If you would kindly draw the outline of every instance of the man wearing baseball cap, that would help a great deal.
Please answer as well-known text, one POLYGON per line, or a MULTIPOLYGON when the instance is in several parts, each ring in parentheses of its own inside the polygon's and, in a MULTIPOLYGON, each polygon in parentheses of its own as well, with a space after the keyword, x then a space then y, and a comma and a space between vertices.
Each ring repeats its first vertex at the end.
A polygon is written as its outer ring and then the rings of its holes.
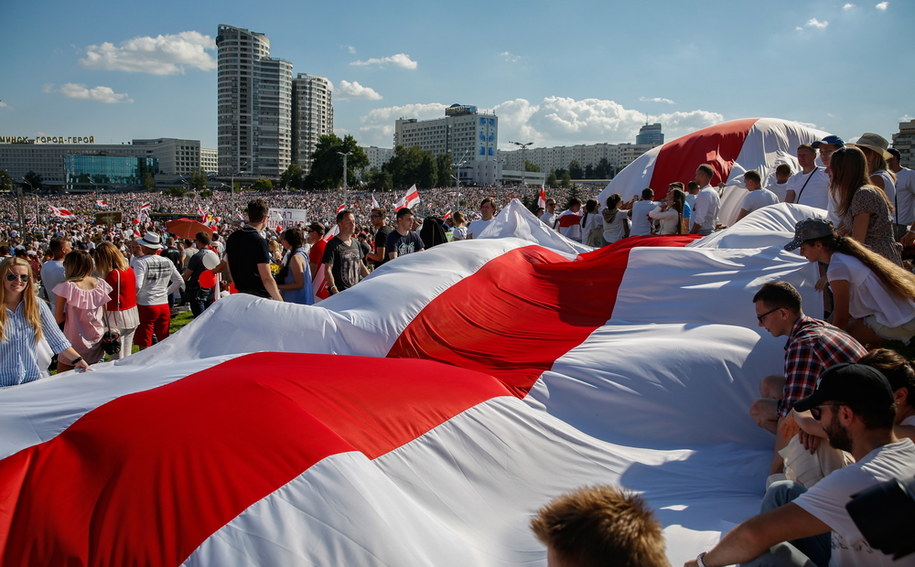
POLYGON ((819 156, 824 166, 828 168, 831 154, 837 149, 845 146, 845 142, 839 137, 835 135, 829 135, 820 140, 812 143, 811 147, 819 150, 819 156))
POLYGON ((854 495, 881 482, 897 479, 908 479, 915 475, 915 444, 909 439, 898 440, 893 432, 895 409, 893 392, 888 381, 878 370, 860 363, 836 364, 823 372, 813 393, 795 404, 795 411, 806 411, 822 425, 832 446, 851 453, 857 462, 827 476, 807 491, 800 485, 791 481, 780 481, 769 488, 763 503, 763 512, 737 526, 712 549, 685 565, 720 566, 738 563, 745 565, 829 565, 878 567, 915 565, 915 554, 894 561, 892 557, 871 548, 844 507, 854 495))

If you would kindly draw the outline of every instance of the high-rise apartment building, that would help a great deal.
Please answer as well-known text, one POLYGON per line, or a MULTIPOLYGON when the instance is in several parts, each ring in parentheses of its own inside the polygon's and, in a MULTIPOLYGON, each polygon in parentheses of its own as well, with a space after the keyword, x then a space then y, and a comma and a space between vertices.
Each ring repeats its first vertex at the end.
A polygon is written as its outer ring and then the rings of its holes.
POLYGON ((664 136, 662 132, 662 128, 660 123, 655 123, 653 124, 646 124, 641 127, 639 133, 636 138, 636 144, 645 144, 662 145, 664 142, 664 136))
POLYGON ((899 132, 892 136, 893 142, 892 146, 900 152, 900 162, 904 167, 915 168, 915 120, 909 120, 911 121, 899 123, 899 132))
POLYGON ((417 146, 424 150, 439 154, 449 153, 455 162, 460 164, 459 173, 462 182, 473 182, 484 185, 494 184, 500 175, 497 167, 486 167, 485 162, 496 164, 496 150, 498 143, 498 118, 493 114, 479 113, 476 106, 460 105, 456 104, 445 109, 445 118, 420 121, 416 119, 398 119, 395 123, 394 144, 406 147, 417 146))
POLYGON ((324 78, 304 73, 299 73, 292 83, 292 161, 300 165, 307 174, 310 170, 314 151, 321 136, 333 133, 333 117, 332 94, 330 82, 324 78))
POLYGON ((291 62, 270 58, 270 43, 266 35, 226 25, 219 25, 216 39, 218 63, 218 156, 220 173, 225 175, 238 173, 259 176, 278 177, 291 163, 291 134, 292 112, 291 106, 292 66, 291 62))

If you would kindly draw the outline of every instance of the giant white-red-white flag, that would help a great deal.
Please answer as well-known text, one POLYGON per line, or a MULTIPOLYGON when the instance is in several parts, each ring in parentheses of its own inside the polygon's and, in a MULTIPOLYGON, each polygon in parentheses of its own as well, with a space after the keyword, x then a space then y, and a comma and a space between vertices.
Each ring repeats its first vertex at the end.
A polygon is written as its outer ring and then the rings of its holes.
POLYGON ((413 208, 421 202, 418 190, 414 183, 407 191, 403 197, 394 204, 394 212, 398 211, 403 208, 413 208))
POLYGON ((514 200, 493 220, 487 238, 442 245, 389 262, 359 284, 314 306, 287 304, 240 294, 218 301, 180 332, 147 350, 83 374, 63 373, 2 392, 0 407, 0 565, 113 564, 206 565, 258 564, 491 566, 544 564, 545 550, 529 531, 530 516, 549 499, 584 484, 611 483, 642 494, 663 525, 671 564, 683 563, 713 543, 717 533, 757 512, 771 454, 771 438, 745 415, 762 378, 783 366, 783 340, 759 333, 751 296, 764 281, 787 280, 799 287, 812 315, 817 316, 814 266, 781 248, 792 236, 794 223, 812 210, 795 205, 777 205, 756 211, 731 228, 697 242, 689 236, 631 238, 595 251, 552 232, 514 200))

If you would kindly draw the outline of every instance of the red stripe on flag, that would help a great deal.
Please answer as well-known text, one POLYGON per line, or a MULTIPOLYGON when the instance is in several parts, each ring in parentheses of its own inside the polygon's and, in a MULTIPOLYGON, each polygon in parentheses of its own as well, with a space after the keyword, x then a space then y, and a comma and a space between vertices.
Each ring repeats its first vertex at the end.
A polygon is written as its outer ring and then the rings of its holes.
POLYGON ((686 183, 695 179, 695 172, 698 166, 704 163, 711 165, 716 174, 710 183, 714 186, 728 178, 732 166, 738 157, 749 130, 756 123, 757 118, 733 121, 709 127, 667 143, 663 146, 657 155, 649 187, 653 188, 657 199, 663 198, 667 194, 668 184, 678 181, 686 183), (709 152, 710 147, 718 150, 709 152))
POLYGON ((254 503, 277 490, 326 456, 356 450, 372 459, 405 444, 470 407, 510 392, 491 376, 425 361, 282 353, 260 353, 240 357, 158 388, 120 397, 85 414, 58 436, 0 461, 0 564, 7 566, 32 565, 179 565, 208 537, 254 503))
MULTIPOLYGON (((488 373, 500 379, 519 396, 524 396, 543 372, 552 367, 554 361, 579 344, 611 317, 618 289, 628 261, 629 247, 609 246, 580 256, 574 261, 538 246, 530 246, 508 252, 490 261, 477 271, 441 293, 414 318, 389 351, 388 356, 430 359, 488 373)), ((668 239, 662 245, 678 245, 668 239)))

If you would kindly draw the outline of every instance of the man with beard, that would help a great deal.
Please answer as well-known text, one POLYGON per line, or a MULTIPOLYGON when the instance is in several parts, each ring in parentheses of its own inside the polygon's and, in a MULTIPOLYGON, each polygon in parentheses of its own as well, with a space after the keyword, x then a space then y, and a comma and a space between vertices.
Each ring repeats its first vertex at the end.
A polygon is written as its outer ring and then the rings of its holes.
POLYGON ((722 566, 737 563, 744 565, 830 565, 915 566, 915 554, 895 562, 891 557, 871 548, 844 507, 854 495, 883 481, 909 479, 915 472, 915 444, 909 439, 898 440, 893 431, 896 411, 893 392, 887 379, 876 368, 856 363, 843 363, 831 367, 823 372, 813 394, 797 402, 794 411, 806 412, 821 423, 831 446, 851 453, 857 462, 833 472, 809 489, 791 481, 780 481, 770 486, 763 501, 762 513, 742 523, 731 531, 711 550, 686 563, 687 566, 722 566))

